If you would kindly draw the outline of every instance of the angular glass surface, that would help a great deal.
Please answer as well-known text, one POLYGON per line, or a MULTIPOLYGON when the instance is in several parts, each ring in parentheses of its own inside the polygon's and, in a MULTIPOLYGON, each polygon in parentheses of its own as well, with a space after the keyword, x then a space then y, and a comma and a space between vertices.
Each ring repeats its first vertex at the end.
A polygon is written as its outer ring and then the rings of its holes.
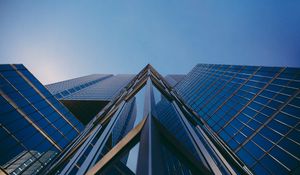
POLYGON ((154 86, 153 85, 153 90, 155 105, 152 111, 153 111, 153 115, 155 116, 165 129, 166 129, 177 139, 186 147, 186 150, 188 150, 194 155, 196 159, 200 159, 188 134, 185 128, 182 123, 179 115, 173 106, 167 98, 154 86))
POLYGON ((137 164, 138 160, 139 146, 141 144, 137 143, 129 152, 129 156, 128 157, 126 166, 133 172, 136 173, 137 164))
POLYGON ((123 137, 127 135, 128 132, 132 129, 133 129, 135 120, 136 120, 137 112, 136 98, 135 97, 131 99, 125 104, 125 105, 123 110, 120 115, 118 120, 112 132, 112 145, 116 145, 123 137))
POLYGON ((136 110, 136 119, 134 123, 134 127, 142 121, 142 120, 145 116, 144 110, 145 104, 145 96, 146 86, 145 86, 141 89, 140 89, 138 93, 134 96, 135 100, 136 110))
POLYGON ((0 89, 1 93, 0 102, 0 158, 0 165, 4 170, 13 174, 34 174, 36 173, 53 159, 62 149, 66 147, 68 143, 78 135, 78 133, 63 117, 69 118, 71 123, 75 122, 77 129, 81 131, 80 124, 73 115, 67 116, 67 112, 60 109, 62 106, 47 90, 23 65, 7 65, 5 70, 0 70, 0 89), (59 114, 61 111, 62 115, 59 114))
POLYGON ((136 174, 137 161, 139 148, 139 143, 136 143, 133 147, 128 149, 119 154, 115 160, 111 163, 108 163, 107 167, 105 167, 102 171, 97 173, 98 174, 110 175, 111 174, 122 174, 131 175, 136 174), (126 159, 128 154, 132 155, 128 158, 128 159, 127 163, 124 163, 123 160, 126 159))
MULTIPOLYGON (((134 99, 135 98, 134 102, 136 107, 135 109, 136 117, 134 124, 134 127, 136 127, 142 120, 145 116, 144 110, 145 104, 145 96, 146 86, 145 86, 135 95, 134 99)), ((135 173, 136 172, 136 168, 138 155, 139 148, 139 144, 138 142, 129 152, 128 157, 127 164, 126 164, 131 171, 135 173)))
POLYGON ((199 174, 199 170, 195 165, 199 163, 189 161, 183 154, 172 145, 167 142, 162 142, 162 144, 160 147, 164 165, 162 166, 163 170, 160 171, 164 173, 163 174, 171 175, 176 174, 181 175, 188 175, 199 174))
MULTIPOLYGON (((270 152, 274 148, 274 144, 278 144, 287 151, 286 155, 292 155, 298 158, 296 151, 300 142, 299 137, 292 133, 298 127, 300 107, 299 94, 297 98, 296 96, 299 91, 299 87, 300 68, 295 68, 252 66, 243 66, 239 68, 231 65, 228 69, 223 67, 223 65, 213 65, 199 64, 180 82, 174 87, 187 104, 194 109, 232 150, 239 149, 240 151, 238 155, 252 171, 270 174, 279 174, 287 171, 281 171, 282 168, 278 168, 278 171, 266 170, 274 164, 275 168, 278 161, 288 167, 296 167, 291 161, 283 160, 285 156, 277 157, 277 162, 269 158, 270 152), (262 152, 258 150, 267 151, 264 158, 259 163, 245 157, 249 156, 256 157, 261 157, 262 152), (245 136, 251 138, 250 142, 245 140, 245 136), (219 82, 223 82, 220 87, 215 87, 219 82), (224 128, 220 129, 216 124, 224 128), (254 147, 255 143, 260 147, 254 147), (290 139, 285 137, 293 137, 290 139), (225 123, 228 126, 224 127, 225 123), (257 129, 259 134, 256 134, 257 129)), ((295 168, 291 168, 289 173, 294 173, 295 168)), ((272 152, 275 158, 275 151, 272 152)), ((298 166, 299 169, 299 160, 297 160, 298 166)))

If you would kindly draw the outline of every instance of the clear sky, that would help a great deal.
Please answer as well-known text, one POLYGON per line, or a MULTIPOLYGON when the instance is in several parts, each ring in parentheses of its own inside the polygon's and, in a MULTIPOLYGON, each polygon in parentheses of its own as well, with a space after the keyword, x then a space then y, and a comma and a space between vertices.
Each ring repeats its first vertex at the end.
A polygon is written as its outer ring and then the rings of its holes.
POLYGON ((51 0, 0 0, 0 64, 9 63, 22 63, 44 84, 94 73, 136 73, 148 63, 152 64, 161 74, 177 73, 187 73, 197 63, 214 63, 300 67, 300 0, 192 0, 105 0, 65 0, 61 1, 51 0))

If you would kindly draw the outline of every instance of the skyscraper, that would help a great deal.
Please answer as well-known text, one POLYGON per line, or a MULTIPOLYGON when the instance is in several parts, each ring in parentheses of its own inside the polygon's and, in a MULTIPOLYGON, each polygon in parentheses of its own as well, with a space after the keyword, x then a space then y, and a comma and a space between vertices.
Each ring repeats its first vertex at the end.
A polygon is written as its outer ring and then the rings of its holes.
POLYGON ((50 92, 22 65, 0 65, 0 122, 0 160, 1 168, 0 173, 21 174, 35 174, 65 149, 70 142, 83 130, 83 126, 60 102, 56 100, 50 92))
POLYGON ((148 65, 138 74, 106 105, 104 109, 93 118, 87 125, 85 129, 80 136, 66 152, 50 167, 43 173, 80 174, 161 174, 221 174, 250 173, 243 163, 237 160, 231 153, 227 153, 225 158, 223 154, 227 150, 218 148, 212 140, 210 131, 206 130, 202 123, 195 115, 177 96, 177 95, 168 84, 166 80, 149 65, 148 65))
POLYGON ((299 174, 300 158, 300 128, 299 124, 300 120, 300 68, 246 66, 218 65, 199 64, 177 85, 175 89, 189 106, 198 113, 205 122, 214 133, 219 136, 221 142, 227 145, 254 173, 261 174, 286 174, 290 173, 299 174))
POLYGON ((73 79, 55 83, 54 84, 46 85, 46 88, 75 115, 76 115, 77 119, 81 121, 84 125, 88 123, 98 112, 106 106, 108 102, 112 100, 115 95, 123 88, 125 87, 134 76, 129 74, 128 75, 122 74, 123 75, 101 74, 93 74, 95 75, 90 75, 73 79))
MULTIPOLYGON (((56 151, 54 157, 52 149, 44 150, 43 155, 37 150, 30 150, 16 154, 1 165, 1 171, 12 174, 11 169, 21 168, 31 162, 38 160, 44 164, 38 167, 34 163, 23 173, 60 174, 282 174, 299 174, 299 120, 299 105, 300 70, 295 68, 283 68, 244 66, 198 64, 188 75, 170 75, 163 77, 149 64, 136 75, 122 75, 96 74, 56 83, 46 86, 57 99, 71 111, 79 121, 85 125, 83 131, 80 123, 79 135, 60 151, 56 151)), ((16 65, 4 65, 10 67, 16 67, 16 65)), ((50 93, 44 88, 43 92, 50 93)), ((50 99, 54 96, 47 94, 50 99)), ((13 109, 18 112, 18 107, 13 109)), ((14 171, 19 174, 23 172, 14 171)))

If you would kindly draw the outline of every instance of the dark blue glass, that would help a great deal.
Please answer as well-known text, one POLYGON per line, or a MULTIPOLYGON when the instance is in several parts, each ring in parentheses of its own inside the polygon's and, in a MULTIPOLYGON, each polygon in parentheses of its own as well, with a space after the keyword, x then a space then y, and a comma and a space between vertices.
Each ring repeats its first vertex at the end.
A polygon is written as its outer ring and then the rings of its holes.
MULTIPOLYGON (((300 87, 300 72, 299 68, 260 67, 254 66, 244 66, 238 75, 234 74, 239 70, 225 69, 216 69, 214 65, 205 65, 199 64, 185 77, 183 81, 178 83, 175 87, 179 93, 188 104, 197 104, 191 106, 208 124, 213 130, 217 130, 220 138, 227 143, 230 147, 235 149, 240 147, 249 149, 253 146, 253 149, 262 149, 266 151, 270 150, 276 153, 277 149, 272 149, 274 145, 278 142, 281 147, 294 155, 298 155, 300 139, 299 133, 300 95, 293 97, 300 87), (241 129, 241 132, 250 137, 256 130, 260 129, 256 135, 243 145, 238 144, 244 140, 243 136, 237 133, 236 129, 241 129), (228 123, 230 121, 229 125, 223 131, 215 124, 218 123, 221 127, 228 123), (192 83, 197 82, 191 89, 188 83, 192 83), (207 88, 213 81, 215 83, 211 88, 207 88), (216 95, 214 89, 218 89, 221 91, 216 95), (259 147, 254 147, 254 141, 259 147), (233 81, 227 82, 231 77, 233 81), (205 67, 213 67, 209 70, 205 67), (266 126, 261 129, 262 124, 266 126), (223 86, 221 88, 214 86, 223 86), (242 127, 246 124, 249 126, 242 127), (229 138, 234 135, 233 139, 229 138), (203 89, 201 85, 205 85, 203 89), (241 111, 245 106, 245 109, 241 111), (282 137, 288 137, 289 139, 282 137)), ((246 163, 256 173, 261 174, 272 174, 264 166, 269 163, 268 168, 272 168, 270 162, 277 163, 266 159, 260 163, 251 165, 246 163)), ((250 154, 258 158, 262 151, 249 151, 250 154), (259 152, 260 154, 254 155, 259 152)), ((278 174, 289 172, 278 167, 278 172, 272 170, 273 173, 278 174)))
POLYGON ((281 162, 290 169, 295 169, 298 165, 299 164, 296 158, 293 157, 289 154, 281 149, 277 146, 275 146, 270 152, 271 155, 281 162))
POLYGON ((250 141, 245 145, 245 149, 249 152, 250 152, 253 157, 257 159, 258 159, 263 156, 264 152, 256 145, 251 141, 250 141))
POLYGON ((290 129, 288 126, 284 125, 281 123, 274 120, 272 120, 269 124, 268 122, 268 126, 278 132, 282 134, 283 135, 285 135, 290 129))
POLYGON ((300 112, 300 108, 298 107, 293 106, 289 105, 286 105, 283 110, 285 112, 293 116, 298 117, 299 117, 300 112))
POLYGON ((296 123, 300 120, 296 118, 285 114, 280 112, 280 113, 277 114, 275 118, 276 119, 284 123, 289 125, 290 126, 294 126, 298 124, 296 123))
POLYGON ((287 136, 291 139, 298 143, 300 143, 300 131, 295 129, 293 129, 287 136))
POLYGON ((270 140, 274 142, 277 142, 282 136, 280 135, 276 132, 275 132, 269 128, 265 127, 260 131, 261 134, 270 140))
POLYGON ((258 174, 262 174, 267 175, 271 173, 259 163, 258 163, 252 168, 254 172, 254 173, 258 174))
POLYGON ((255 161, 251 155, 250 153, 243 149, 240 149, 237 153, 238 156, 248 165, 252 165, 255 161))
POLYGON ((291 153, 292 154, 297 157, 300 157, 300 151, 299 153, 300 148, 299 144, 297 144, 289 139, 288 138, 284 138, 277 144, 280 146, 284 149, 291 153))
POLYGON ((259 134, 257 134, 253 137, 253 141, 262 148, 266 151, 268 151, 273 145, 272 143, 263 137, 259 134))
POLYGON ((260 161, 267 169, 268 167, 268 170, 275 174, 288 174, 288 170, 286 169, 271 157, 269 155, 265 155, 260 161))

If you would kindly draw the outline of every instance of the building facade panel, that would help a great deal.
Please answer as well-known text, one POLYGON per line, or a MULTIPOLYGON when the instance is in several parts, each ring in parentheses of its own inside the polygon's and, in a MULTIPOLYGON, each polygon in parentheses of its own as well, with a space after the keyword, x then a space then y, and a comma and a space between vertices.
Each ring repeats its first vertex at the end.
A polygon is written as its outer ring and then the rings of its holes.
POLYGON ((74 100, 78 101, 80 100, 101 101, 110 101, 115 95, 119 93, 119 91, 127 85, 134 76, 135 75, 125 74, 116 75, 106 74, 95 74, 91 75, 60 82, 47 85, 46 86, 49 90, 57 99, 62 100, 74 100))
MULTIPOLYGON (((54 156, 59 153, 83 130, 83 126, 63 105, 58 102, 38 80, 34 78, 30 72, 22 65, 0 65, 0 80, 1 84, 0 91, 1 94, 0 99, 0 109, 1 131, 0 146, 1 168, 14 172, 12 167, 16 167, 15 164, 19 161, 17 157, 22 153, 29 155, 40 164, 40 168, 29 168, 33 171, 37 171, 54 156), (45 154, 49 155, 51 149, 52 156, 48 155, 49 159, 41 159, 39 158, 45 154)), ((15 174, 25 173, 30 166, 28 165, 24 168, 17 167, 19 172, 15 174)))
POLYGON ((116 95, 118 94, 120 90, 126 86, 134 76, 135 75, 116 75, 94 84, 93 85, 79 91, 64 98, 64 100, 92 100, 109 101, 116 95))
POLYGON ((103 80, 112 76, 111 74, 93 74, 91 75, 85 76, 68 80, 47 85, 46 86, 47 88, 56 98, 61 99, 62 99, 67 96, 81 90, 99 82, 103 80))
POLYGON ((166 81, 167 81, 169 85, 173 87, 183 79, 184 79, 185 75, 181 74, 170 74, 168 75, 167 75, 164 77, 166 81))
POLYGON ((300 68, 199 64, 186 75, 170 75, 163 77, 149 64, 138 75, 116 75, 96 74, 49 85, 52 94, 22 65, 0 65, 0 166, 0 174, 4 172, 12 174, 200 174, 299 174, 300 170, 300 72, 300 68), (87 122, 83 126, 65 106, 76 108, 87 122), (88 112, 94 110, 91 116, 87 117, 88 112), (99 108, 100 101, 106 104, 99 108))
POLYGON ((230 164, 216 148, 204 128, 205 128, 194 115, 194 113, 178 100, 164 79, 149 64, 128 84, 121 91, 122 93, 114 97, 110 103, 88 124, 76 142, 59 159, 56 164, 50 166, 45 173, 76 174, 234 174, 238 171, 245 173, 246 169, 234 160, 230 164))
POLYGON ((300 147, 300 138, 294 136, 299 133, 300 111, 299 95, 300 91, 300 69, 296 68, 263 67, 253 66, 240 66, 220 65, 198 64, 175 88, 181 96, 205 121, 216 134, 230 147, 232 151, 238 155, 240 159, 246 163, 248 167, 256 173, 265 172, 268 174, 285 174, 299 171, 300 161, 299 153, 300 147))

